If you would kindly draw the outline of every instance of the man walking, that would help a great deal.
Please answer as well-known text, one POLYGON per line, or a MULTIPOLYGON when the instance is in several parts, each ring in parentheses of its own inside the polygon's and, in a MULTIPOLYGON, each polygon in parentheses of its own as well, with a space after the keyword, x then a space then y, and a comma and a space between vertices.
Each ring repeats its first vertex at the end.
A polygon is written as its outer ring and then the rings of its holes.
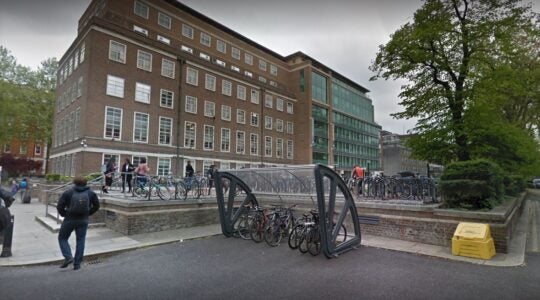
POLYGON ((57 205, 57 209, 60 215, 64 217, 58 236, 59 245, 62 253, 65 259, 60 268, 65 268, 74 262, 74 270, 80 269, 84 253, 85 239, 89 221, 88 217, 98 211, 100 206, 98 196, 86 186, 87 182, 84 177, 75 177, 73 181, 74 185, 72 189, 65 191, 61 196, 57 205), (73 258, 70 246, 68 240, 73 231, 75 231, 76 237, 76 245, 75 258, 73 258))

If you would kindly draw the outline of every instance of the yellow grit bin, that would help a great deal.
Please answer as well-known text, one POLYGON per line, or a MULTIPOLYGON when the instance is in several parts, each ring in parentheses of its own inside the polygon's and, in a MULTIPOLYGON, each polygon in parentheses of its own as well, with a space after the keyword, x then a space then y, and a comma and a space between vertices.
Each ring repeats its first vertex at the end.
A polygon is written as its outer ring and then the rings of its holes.
POLYGON ((464 256, 483 259, 487 260, 492 258, 496 254, 493 239, 491 235, 490 228, 488 224, 460 222, 456 229, 452 241, 452 254, 455 255, 464 256))

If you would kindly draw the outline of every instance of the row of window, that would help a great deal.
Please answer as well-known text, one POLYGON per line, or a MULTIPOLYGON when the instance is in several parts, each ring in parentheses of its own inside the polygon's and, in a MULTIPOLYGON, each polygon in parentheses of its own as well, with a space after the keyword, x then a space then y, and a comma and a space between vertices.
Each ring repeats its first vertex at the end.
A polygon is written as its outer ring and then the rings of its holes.
POLYGON ((63 145, 79 138, 80 136, 81 111, 80 107, 75 110, 58 120, 57 120, 54 133, 55 138, 54 141, 54 147, 58 146, 63 145))
MULTIPOLYGON (((126 64, 127 60, 127 46, 124 44, 111 40, 110 39, 109 50, 109 59, 121 63, 126 64)), ((147 52, 142 50, 137 50, 137 60, 136 64, 137 68, 145 71, 152 72, 152 65, 153 57, 152 53, 147 52)), ((162 58, 161 65, 161 75, 165 77, 173 79, 175 78, 175 63, 173 60, 162 58)))
POLYGON ((73 55, 68 59, 66 59, 65 63, 59 69, 57 80, 59 85, 60 85, 71 75, 73 71, 77 69, 79 65, 83 63, 85 58, 85 43, 81 44, 80 48, 76 49, 73 55))
MULTIPOLYGON (((225 54, 227 54, 227 48, 230 46, 231 57, 236 60, 241 61, 241 50, 233 45, 228 45, 224 40, 216 39, 215 45, 218 52, 225 54)), ((134 1, 134 13, 139 16, 145 19, 149 19, 149 6, 139 1, 134 1)), ((278 72, 277 66, 266 62, 265 60, 259 59, 258 64, 259 70, 265 71, 269 70, 272 76, 277 76, 278 72)), ((168 15, 162 12, 158 12, 158 24, 163 27, 170 30, 172 27, 172 18, 168 15)), ((212 47, 212 36, 209 34, 201 31, 199 35, 199 43, 207 47, 212 47)), ((182 35, 187 38, 191 39, 195 39, 195 31, 193 27, 184 23, 181 29, 182 35)), ((244 51, 244 62, 249 65, 253 65, 254 60, 254 56, 244 51)), ((146 35, 148 35, 148 31, 146 30, 146 35)), ((170 41, 166 44, 170 44, 170 41)), ((144 33, 144 31, 140 33, 144 33)))
MULTIPOLYGON (((19 150, 18 154, 24 155, 28 154, 28 147, 26 144, 22 144, 19 146, 19 150)), ((34 152, 33 155, 36 156, 41 156, 42 152, 41 149, 41 145, 37 144, 34 148, 34 152)), ((3 153, 11 153, 12 149, 11 144, 7 143, 3 145, 3 153)))
MULTIPOLYGON (((199 86, 199 71, 193 68, 189 67, 186 70, 186 83, 195 86, 199 86)), ((204 85, 206 90, 216 92, 216 83, 217 81, 216 76, 206 73, 204 77, 205 78, 204 85)), ((226 79, 222 79, 221 84, 221 94, 228 96, 233 96, 233 85, 232 81, 226 79)), ((236 98, 245 101, 247 98, 247 89, 244 85, 236 84, 236 98)), ((260 104, 260 94, 259 90, 251 89, 250 94, 250 101, 255 104, 260 104)), ((272 108, 274 107, 274 96, 270 94, 265 94, 265 107, 272 108)), ((280 111, 284 111, 284 99, 277 97, 275 102, 276 110, 280 111)), ((287 111, 289 114, 293 114, 293 102, 287 102, 287 111)))
MULTIPOLYGON (((122 109, 111 107, 106 107, 105 115, 104 138, 121 139, 122 121, 122 109)), ((149 115, 144 113, 134 112, 133 141, 136 142, 148 143, 149 129, 149 115)), ((159 116, 159 145, 171 145, 172 141, 173 119, 159 116)), ((196 142, 196 123, 186 121, 184 129, 184 147, 189 148, 195 148, 196 142)), ((215 126, 204 125, 203 146, 203 150, 214 150, 214 140, 215 126)), ((227 128, 221 128, 221 143, 219 148, 221 152, 231 152, 231 130, 227 128)), ((236 142, 236 153, 241 154, 245 154, 245 131, 237 131, 236 142)), ((258 146, 258 134, 251 133, 250 136, 250 155, 258 155, 259 151, 258 146)), ((272 157, 272 137, 265 136, 265 156, 272 157)), ((283 158, 283 139, 276 137, 276 158, 283 158)), ((287 145, 288 149, 287 158, 292 159, 292 140, 288 140, 287 145), (291 148, 289 152, 289 144, 291 148)))
POLYGON ((57 101, 57 113, 66 108, 69 104, 74 102, 74 101, 82 96, 83 88, 83 78, 82 76, 77 79, 79 80, 74 82, 72 86, 68 87, 67 88, 58 98, 57 101))

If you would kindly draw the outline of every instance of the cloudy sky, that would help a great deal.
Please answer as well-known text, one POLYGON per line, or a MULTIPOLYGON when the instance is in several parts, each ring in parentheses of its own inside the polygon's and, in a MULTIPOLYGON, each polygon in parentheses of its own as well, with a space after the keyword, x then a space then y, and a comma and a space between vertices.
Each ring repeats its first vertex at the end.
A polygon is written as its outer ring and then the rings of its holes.
MULTIPOLYGON (((300 50, 370 90, 369 94, 374 103, 376 121, 386 130, 401 133, 414 126, 414 120, 395 120, 389 114, 400 111, 398 96, 401 82, 383 81, 370 82, 369 79, 373 74, 367 69, 376 56, 379 45, 387 42, 391 34, 402 25, 411 20, 413 13, 423 4, 420 0, 273 0, 180 0, 185 4, 262 45, 284 56, 300 50)), ((76 36, 77 24, 78 20, 91 0, 0 0, 0 44, 9 49, 20 64, 36 68, 42 60, 52 56, 60 58, 76 36)), ((534 11, 540 11, 540 0, 534 0, 534 11)))

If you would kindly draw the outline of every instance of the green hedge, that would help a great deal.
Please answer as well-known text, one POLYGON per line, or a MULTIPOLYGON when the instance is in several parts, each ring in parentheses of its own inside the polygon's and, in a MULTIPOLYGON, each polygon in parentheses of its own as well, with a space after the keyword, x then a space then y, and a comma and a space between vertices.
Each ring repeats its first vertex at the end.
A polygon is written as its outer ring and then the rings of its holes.
POLYGON ((472 161, 458 162, 448 165, 441 177, 440 187, 445 207, 454 208, 464 208, 473 210, 480 209, 491 208, 498 203, 504 194, 503 178, 502 171, 498 165, 486 160, 470 160, 472 161))
POLYGON ((89 182, 101 176, 102 176, 102 174, 98 172, 96 173, 92 173, 85 176, 85 179, 89 182))
POLYGON ((64 176, 60 174, 51 173, 45 175, 45 179, 50 182, 56 182, 60 181, 64 182, 68 182, 72 180, 72 178, 68 176, 64 176))
POLYGON ((505 176, 503 180, 503 181, 505 188, 505 192, 506 194, 511 196, 515 196, 522 192, 526 190, 527 184, 526 180, 523 176, 515 175, 511 175, 509 176, 505 176))

